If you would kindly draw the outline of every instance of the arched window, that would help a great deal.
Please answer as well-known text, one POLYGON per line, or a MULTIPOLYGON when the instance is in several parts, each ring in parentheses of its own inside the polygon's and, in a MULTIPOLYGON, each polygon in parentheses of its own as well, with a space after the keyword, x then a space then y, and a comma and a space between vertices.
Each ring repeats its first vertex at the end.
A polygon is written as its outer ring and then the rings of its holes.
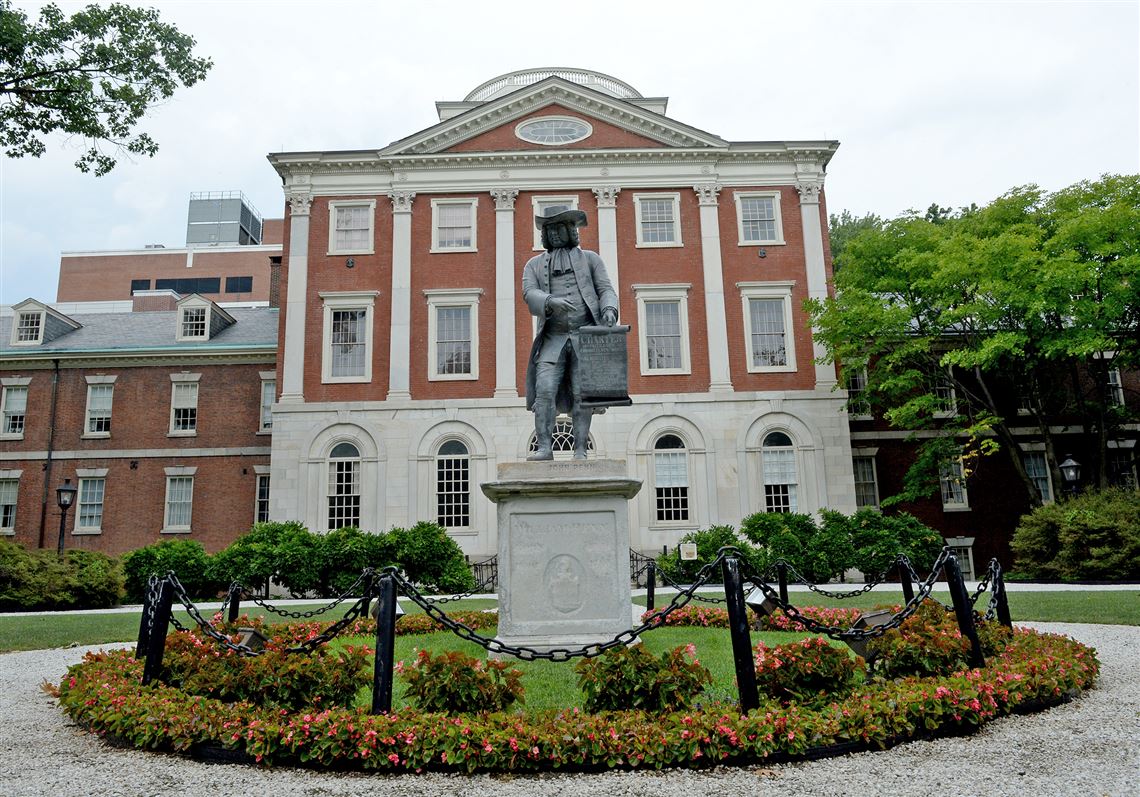
MULTIPOLYGON (((555 424, 552 437, 553 451, 555 455, 562 454, 571 454, 574 449, 574 440, 572 422, 560 417, 555 424)), ((528 454, 534 454, 538 449, 536 436, 532 433, 528 447, 528 454)), ((587 452, 595 452, 593 437, 587 439, 587 452)))
POLYGON ((465 528, 471 526, 470 483, 470 466, 469 451, 465 444, 458 440, 448 440, 441 445, 436 456, 437 523, 445 528, 465 528))
POLYGON ((661 522, 680 522, 689 520, 688 472, 686 447, 682 439, 674 434, 662 434, 654 444, 654 473, 656 521, 661 522))
POLYGON ((328 530, 351 526, 358 527, 360 523, 360 452, 352 443, 342 442, 334 446, 329 454, 327 506, 328 530))
POLYGON ((773 431, 764 437, 762 447, 762 467, 765 495, 765 511, 772 513, 794 513, 798 511, 797 492, 797 474, 794 447, 791 439, 785 432, 773 431))

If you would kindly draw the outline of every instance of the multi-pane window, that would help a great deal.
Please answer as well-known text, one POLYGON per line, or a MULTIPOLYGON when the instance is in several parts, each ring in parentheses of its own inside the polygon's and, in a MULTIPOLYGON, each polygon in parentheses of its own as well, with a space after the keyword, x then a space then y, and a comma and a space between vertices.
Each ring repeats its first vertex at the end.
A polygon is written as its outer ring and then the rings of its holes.
POLYGON ((794 513, 798 511, 797 487, 798 483, 795 453, 791 438, 784 432, 771 432, 764 437, 761 451, 765 498, 765 511, 771 513, 794 513))
POLYGON ((857 508, 870 507, 879 507, 879 499, 876 475, 875 458, 871 456, 853 456, 853 469, 857 508))
POLYGON ((369 205, 334 206, 334 237, 331 248, 332 252, 359 252, 372 250, 372 226, 373 206, 369 205))
POLYGON ((477 200, 432 200, 433 218, 433 232, 432 251, 470 251, 476 249, 476 236, 475 215, 477 200))
POLYGON ((1138 483, 1136 467, 1133 458, 1133 450, 1129 448, 1109 448, 1107 454, 1108 477, 1110 484, 1122 488, 1134 490, 1138 489, 1138 483))
POLYGON ((14 532, 19 479, 0 479, 0 532, 9 533, 14 532))
POLYGON ((377 291, 356 291, 352 292, 320 292, 323 304, 322 381, 328 383, 332 382, 363 383, 371 380, 372 370, 372 344, 373 312, 377 291))
POLYGON ((173 382, 172 387, 171 425, 170 432, 187 434, 196 432, 197 426, 198 382, 173 382))
POLYGON ((1034 485, 1043 503, 1051 503, 1053 499, 1049 470, 1044 452, 1031 451, 1023 453, 1023 461, 1027 474, 1034 485))
POLYGON ((440 446, 436 459, 437 523, 445 528, 465 528, 471 526, 470 477, 470 461, 468 449, 463 443, 457 440, 450 440, 440 446))
MULTIPOLYGON (((564 418, 558 418, 555 423, 552 438, 552 450, 556 457, 561 454, 571 454, 574 450, 574 440, 572 422, 564 418)), ((528 446, 528 455, 535 453, 538 449, 537 437, 532 433, 528 446)), ((595 452, 593 437, 589 437, 587 441, 587 452, 595 452)))
POLYGON ((1123 407, 1125 404, 1125 400, 1121 374, 1120 369, 1114 368, 1108 370, 1107 377, 1107 393, 1108 405, 1114 407, 1123 407))
POLYGON ((20 436, 24 434, 28 389, 26 386, 7 386, 3 388, 2 410, 3 420, 2 431, 4 435, 20 436))
POLYGON ((471 374, 472 337, 471 332, 471 310, 470 306, 448 307, 436 307, 436 373, 441 375, 452 374, 471 374))
POLYGON ((761 369, 788 366, 784 304, 784 300, 777 298, 751 298, 749 302, 750 339, 750 368, 761 369))
POLYGON ((86 413, 85 433, 89 435, 109 435, 111 430, 112 407, 114 384, 89 384, 88 389, 86 413))
POLYGON ((634 195, 634 196, 638 246, 680 246, 681 240, 679 217, 679 194, 649 195, 634 195))
POLYGON ((361 492, 360 485, 360 457, 358 449, 350 443, 342 442, 333 447, 329 457, 328 468, 327 511, 328 531, 346 527, 359 527, 360 523, 361 492))
POLYGON ((263 379, 261 383, 260 410, 259 431, 270 431, 273 425, 272 418, 272 407, 275 401, 276 387, 276 383, 274 379, 263 379))
POLYGON ((256 478, 255 521, 260 523, 269 521, 270 485, 270 474, 258 474, 256 478))
POLYGON ((645 303, 645 330, 648 370, 679 369, 683 367, 682 356, 682 336, 680 312, 680 301, 652 301, 645 303))
POLYGON ((366 330, 367 311, 362 308, 358 309, 333 310, 332 314, 331 335, 331 376, 336 377, 359 377, 365 374, 366 330))
POLYGON ((167 476, 167 482, 164 530, 189 530, 191 526, 194 476, 167 476))
POLYGON ((941 463, 939 471, 940 488, 942 504, 944 509, 968 508, 963 468, 960 459, 941 463))
POLYGON ((208 331, 208 312, 206 307, 182 307, 181 312, 181 321, 180 338, 185 339, 206 338, 208 331))
POLYGON ((78 511, 76 522, 77 529, 90 531, 101 530, 103 514, 104 497, 106 478, 81 478, 79 482, 78 495, 78 511))
POLYGON ((658 523, 689 521, 689 503, 687 454, 684 442, 676 434, 664 434, 657 439, 654 446, 655 517, 658 523))
POLYGON ((968 545, 950 545, 951 552, 956 556, 963 579, 969 581, 975 580, 972 551, 972 544, 968 545))
POLYGON ((871 417, 871 406, 866 394, 867 386, 867 373, 865 369, 850 370, 846 375, 846 385, 848 393, 848 400, 847 405, 849 414, 852 419, 867 419, 871 417))
POLYGON ((42 340, 44 314, 40 312, 20 312, 17 317, 16 336, 14 340, 18 343, 38 343, 42 340))
POLYGON ((755 195, 738 193, 735 196, 737 208, 739 241, 741 245, 782 243, 782 233, 780 227, 778 196, 774 194, 759 194, 755 195))
POLYGON ((935 394, 937 401, 937 406, 936 417, 951 417, 958 414, 956 390, 947 377, 941 377, 934 387, 935 394))

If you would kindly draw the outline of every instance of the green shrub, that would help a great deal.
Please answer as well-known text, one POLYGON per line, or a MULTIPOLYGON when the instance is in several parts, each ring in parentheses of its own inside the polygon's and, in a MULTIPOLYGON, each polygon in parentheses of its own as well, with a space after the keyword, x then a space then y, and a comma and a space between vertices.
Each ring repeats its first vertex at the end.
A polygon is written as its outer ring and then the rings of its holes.
POLYGON ((295 522, 266 522, 255 524, 251 530, 212 558, 209 574, 216 581, 226 584, 236 580, 249 589, 254 589, 274 578, 294 596, 300 596, 320 586, 320 538, 307 530, 302 524, 295 522))
POLYGON ((210 558, 199 541, 182 539, 162 541, 127 553, 123 558, 123 567, 127 594, 132 601, 143 602, 148 579, 151 574, 163 575, 172 570, 191 597, 214 597, 227 583, 211 577, 211 565, 210 558))
POLYGON ((77 609, 107 608, 119 604, 124 595, 124 577, 120 563, 100 551, 70 550, 65 553, 65 560, 74 582, 70 589, 72 598, 70 607, 77 609))
MULTIPOLYGON (((676 583, 692 583, 699 571, 710 562, 715 560, 718 552, 722 547, 733 546, 740 549, 748 567, 757 571, 762 571, 764 562, 759 551, 740 538, 732 526, 720 525, 684 534, 680 539, 679 543, 695 543, 697 547, 697 560, 681 560, 679 545, 674 547, 670 552, 659 557, 656 561, 657 566, 665 577, 676 583)), ((719 571, 711 574, 708 584, 723 584, 722 575, 719 571)))
POLYGON ((887 678, 910 676, 944 676, 966 668, 970 641, 961 635, 955 614, 933 600, 923 602, 915 613, 904 621, 898 629, 888 631, 880 637, 870 640, 867 647, 869 658, 873 659, 876 673, 887 678))
POLYGON ((851 564, 868 576, 881 576, 893 563, 898 554, 905 554, 910 560, 916 571, 923 575, 929 570, 945 543, 941 535, 908 513, 888 515, 874 509, 863 508, 850 517, 851 541, 854 557, 851 564))
POLYGON ((692 644, 663 652, 659 659, 640 645, 613 648, 597 658, 582 660, 575 665, 575 672, 579 675, 578 684, 584 695, 584 708, 590 713, 639 709, 654 712, 678 711, 688 707, 712 680, 709 670, 700 664, 692 644))
POLYGON ((820 636, 769 648, 762 641, 754 647, 754 662, 758 688, 760 692, 783 702, 795 701, 811 705, 837 700, 853 688, 862 669, 862 660, 853 658, 845 650, 834 647, 820 636))
POLYGON ((396 560, 396 542, 393 535, 368 533, 354 527, 344 527, 318 537, 319 573, 320 593, 329 597, 341 594, 354 584, 366 567, 378 569, 394 564, 396 560))
POLYGON ((1011 541, 1017 574, 1030 578, 1050 580, 1108 580, 1131 581, 1140 580, 1140 491, 1110 489, 1097 492, 1090 492, 1064 502, 1039 507, 1022 518, 1011 541))
POLYGON ((409 665, 399 662, 396 668, 398 675, 407 685, 406 696, 422 711, 454 713, 474 713, 503 711, 515 702, 524 703, 524 691, 521 685, 521 671, 511 668, 503 661, 477 659, 458 651, 445 652, 433 657, 429 651, 420 649, 415 660, 409 665))
POLYGON ((117 605, 123 599, 123 577, 117 562, 103 553, 80 550, 67 551, 62 561, 54 550, 27 550, 12 541, 0 540, 0 611, 33 611, 105 608, 117 605))
POLYGON ((756 513, 744 519, 741 526, 741 533, 762 550, 764 569, 777 559, 784 558, 811 583, 824 583, 840 576, 851 565, 854 555, 847 518, 839 512, 824 511, 822 524, 818 526, 811 515, 799 513, 756 513))
POLYGON ((435 523, 421 522, 410 529, 395 528, 390 533, 394 539, 397 562, 408 579, 425 589, 442 593, 459 593, 475 588, 474 579, 458 544, 447 534, 445 529, 435 523))

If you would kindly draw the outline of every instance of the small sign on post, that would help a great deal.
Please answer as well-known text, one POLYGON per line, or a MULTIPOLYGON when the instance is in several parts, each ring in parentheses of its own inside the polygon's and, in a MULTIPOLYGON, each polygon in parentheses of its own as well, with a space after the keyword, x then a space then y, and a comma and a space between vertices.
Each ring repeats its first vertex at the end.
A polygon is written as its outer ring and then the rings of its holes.
POLYGON ((697 545, 694 543, 682 543, 679 545, 680 555, 680 559, 683 561, 694 561, 698 559, 698 554, 697 545))

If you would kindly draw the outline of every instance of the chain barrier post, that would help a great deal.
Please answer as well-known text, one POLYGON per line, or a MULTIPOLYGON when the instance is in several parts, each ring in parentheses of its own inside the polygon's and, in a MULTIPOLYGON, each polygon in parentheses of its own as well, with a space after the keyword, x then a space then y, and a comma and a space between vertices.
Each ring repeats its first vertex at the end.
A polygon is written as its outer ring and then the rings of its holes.
POLYGON ((377 593, 378 608, 372 705, 371 714, 387 713, 391 711, 393 679, 396 609, 396 595, 395 582, 391 575, 386 574, 380 578, 377 593))
POLYGON ((732 648, 739 692, 741 713, 746 713, 759 707, 759 699, 749 629, 748 609, 745 604, 742 579, 739 570, 739 563, 735 557, 729 556, 722 561, 722 566, 732 648))
POLYGON ((896 561, 896 565, 905 603, 910 603, 914 598, 914 591, 913 584, 910 577, 909 569, 905 567, 901 559, 896 561))
POLYGON ((655 608, 655 592, 656 570, 654 561, 650 561, 647 565, 645 572, 647 581, 647 604, 646 602, 647 611, 653 611, 655 608))
POLYGON ((172 614, 173 586, 169 578, 163 578, 159 584, 158 594, 154 614, 154 621, 150 631, 142 680, 142 685, 148 685, 159 676, 161 669, 167 635, 172 614))
POLYGON ((973 607, 970 602, 969 595, 956 556, 951 555, 946 558, 943 570, 948 584, 955 612, 962 636, 967 637, 972 645, 968 659, 969 666, 977 668, 984 667, 985 663, 974 620, 973 607))
POLYGON ((1003 571, 999 563, 994 562, 996 565, 993 582, 993 589, 996 596, 996 609, 997 617, 1000 623, 1008 628, 1012 628, 1011 616, 1008 603, 1003 571))
POLYGON ((235 623, 239 615, 240 603, 242 588, 236 581, 230 585, 228 600, 229 604, 227 620, 230 623, 235 623))
POLYGON ((157 577, 152 574, 148 579, 143 601, 138 639, 134 659, 139 660, 145 656, 148 649, 150 636, 157 599, 157 577))
POLYGON ((780 559, 776 564, 779 588, 780 600, 785 603, 789 603, 788 590, 788 582, 787 563, 780 559))

